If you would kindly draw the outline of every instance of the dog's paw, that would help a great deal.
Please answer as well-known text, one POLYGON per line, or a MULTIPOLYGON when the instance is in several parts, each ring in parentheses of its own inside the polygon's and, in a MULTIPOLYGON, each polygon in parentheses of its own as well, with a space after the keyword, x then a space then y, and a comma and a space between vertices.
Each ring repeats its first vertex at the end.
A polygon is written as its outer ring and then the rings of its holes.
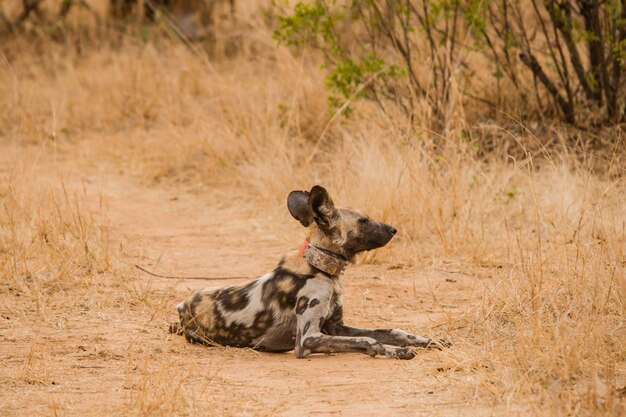
POLYGON ((400 359, 405 360, 413 359, 416 355, 416 353, 414 350, 407 348, 398 348, 389 356, 400 359))
POLYGON ((180 323, 178 322, 172 322, 169 326, 169 330, 168 328, 169 333, 177 335, 182 335, 184 330, 180 323))
POLYGON ((428 343, 426 347, 429 349, 434 349, 441 350, 444 348, 449 348, 452 346, 452 342, 446 339, 431 339, 428 343))

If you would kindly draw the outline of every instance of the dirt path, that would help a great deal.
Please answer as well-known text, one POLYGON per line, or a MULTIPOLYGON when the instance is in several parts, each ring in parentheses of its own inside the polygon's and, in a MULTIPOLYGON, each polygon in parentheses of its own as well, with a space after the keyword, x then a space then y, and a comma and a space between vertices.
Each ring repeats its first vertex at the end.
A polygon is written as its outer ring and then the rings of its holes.
MULTIPOLYGON (((399 361, 353 354, 315 356, 297 361, 292 354, 266 354, 243 349, 201 347, 188 344, 182 338, 168 335, 165 330, 166 321, 175 320, 174 305, 192 288, 224 285, 235 281, 172 280, 157 278, 137 272, 138 278, 127 285, 132 294, 128 304, 83 317, 68 314, 58 326, 43 325, 36 329, 8 328, 2 340, 2 352, 39 337, 42 341, 31 354, 47 372, 46 384, 13 384, 0 399, 0 414, 13 415, 55 414, 68 415, 184 414, 191 415, 408 415, 482 415, 505 410, 493 404, 477 407, 473 392, 450 388, 446 381, 460 376, 439 366, 447 352, 420 351, 413 361, 399 361)), ((209 189, 194 193, 145 186, 110 169, 60 166, 55 174, 74 192, 81 192, 92 207, 105 206, 114 238, 124 242, 125 261, 170 274, 211 276, 232 275, 256 276, 271 270, 282 254, 296 250, 303 234, 286 212, 260 213, 240 195, 209 189)), ((346 321, 358 326, 399 327, 424 335, 439 332, 447 314, 462 312, 476 293, 474 277, 431 270, 404 269, 391 265, 353 265, 344 277, 346 321)), ((7 364, 24 360, 24 354, 8 354, 7 364)))

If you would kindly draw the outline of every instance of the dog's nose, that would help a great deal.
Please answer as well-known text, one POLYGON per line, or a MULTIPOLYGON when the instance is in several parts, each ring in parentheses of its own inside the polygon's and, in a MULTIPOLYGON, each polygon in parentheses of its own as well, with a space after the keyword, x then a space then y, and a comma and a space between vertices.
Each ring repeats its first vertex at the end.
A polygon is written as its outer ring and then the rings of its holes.
POLYGON ((397 229, 392 226, 391 227, 390 225, 389 230, 392 235, 395 235, 397 233, 397 229))

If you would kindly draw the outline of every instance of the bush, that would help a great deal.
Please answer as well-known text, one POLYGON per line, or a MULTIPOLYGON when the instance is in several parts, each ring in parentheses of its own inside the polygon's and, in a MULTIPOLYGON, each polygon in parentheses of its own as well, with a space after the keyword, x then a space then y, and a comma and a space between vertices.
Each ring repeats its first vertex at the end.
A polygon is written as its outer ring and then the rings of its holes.
MULTIPOLYGON (((626 38, 626 2, 622 0, 601 1, 593 0, 525 0, 488 2, 479 0, 383 0, 349 1, 316 0, 312 2, 298 2, 291 11, 280 18, 274 38, 298 47, 310 46, 323 51, 329 71, 327 82, 332 106, 340 107, 358 97, 372 98, 383 108, 392 104, 414 118, 421 109, 417 102, 424 101, 438 121, 445 126, 455 109, 455 102, 475 100, 501 111, 500 85, 503 77, 513 88, 508 99, 523 103, 532 100, 538 114, 553 115, 569 124, 585 124, 589 122, 615 123, 624 121, 622 69, 624 65, 626 38), (487 79, 476 76, 485 65, 493 69, 487 79)), ((524 114, 529 109, 519 108, 524 114)))

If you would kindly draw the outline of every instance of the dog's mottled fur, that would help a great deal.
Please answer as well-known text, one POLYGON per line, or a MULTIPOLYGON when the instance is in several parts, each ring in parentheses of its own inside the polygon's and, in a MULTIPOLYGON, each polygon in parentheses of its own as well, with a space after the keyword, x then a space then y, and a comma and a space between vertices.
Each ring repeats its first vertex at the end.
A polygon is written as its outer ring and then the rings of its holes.
MULTIPOLYGON (((449 345, 446 341, 434 341, 395 329, 368 330, 349 327, 343 321, 342 285, 339 276, 329 274, 312 266, 300 256, 294 254, 281 259, 275 270, 243 286, 230 286, 217 290, 196 290, 178 306, 180 322, 172 325, 169 331, 184 335, 188 341, 201 344, 246 347, 273 352, 294 351, 297 358, 303 358, 313 353, 360 352, 371 356, 380 355, 408 360, 415 356, 415 351, 407 347, 437 347, 449 345)), ((392 226, 376 221, 354 210, 336 208, 326 190, 320 186, 315 186, 309 191, 293 191, 288 197, 289 212, 309 230, 307 239, 310 243, 351 261, 357 253, 381 247, 388 243, 397 231, 392 226)))

